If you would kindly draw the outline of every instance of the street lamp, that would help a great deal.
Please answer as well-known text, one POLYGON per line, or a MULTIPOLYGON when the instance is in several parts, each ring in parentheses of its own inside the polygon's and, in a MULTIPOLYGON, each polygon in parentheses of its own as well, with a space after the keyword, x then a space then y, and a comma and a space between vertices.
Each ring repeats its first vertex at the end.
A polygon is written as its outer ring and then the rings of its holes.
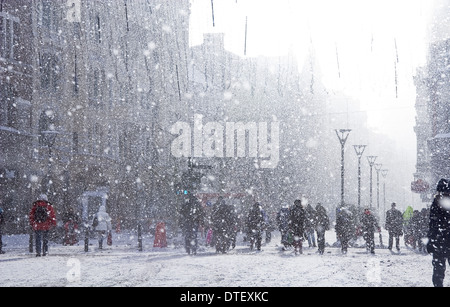
POLYGON ((372 207, 372 168, 374 165, 375 161, 377 158, 377 156, 369 156, 367 157, 370 168, 370 210, 372 207))
POLYGON ((374 164, 375 168, 375 169, 377 172, 377 209, 379 212, 379 176, 382 166, 382 164, 378 163, 379 164, 374 164))
POLYGON ((50 194, 51 184, 52 152, 52 148, 55 144, 56 138, 59 133, 56 129, 55 115, 53 110, 47 108, 41 115, 39 121, 39 128, 40 144, 48 148, 48 168, 47 173, 46 184, 47 194, 50 194))
POLYGON ((351 131, 350 129, 336 129, 335 132, 338 137, 341 144, 341 206, 345 205, 344 204, 344 147, 349 135, 351 131))
MULTIPOLYGON (((386 183, 384 179, 383 183, 383 212, 386 212, 386 187, 385 183, 386 183)), ((381 173, 383 177, 385 179, 388 173, 388 169, 383 169, 382 168, 381 173)))
POLYGON ((358 209, 360 209, 361 197, 361 159, 364 151, 367 145, 353 145, 357 156, 358 158, 358 209))

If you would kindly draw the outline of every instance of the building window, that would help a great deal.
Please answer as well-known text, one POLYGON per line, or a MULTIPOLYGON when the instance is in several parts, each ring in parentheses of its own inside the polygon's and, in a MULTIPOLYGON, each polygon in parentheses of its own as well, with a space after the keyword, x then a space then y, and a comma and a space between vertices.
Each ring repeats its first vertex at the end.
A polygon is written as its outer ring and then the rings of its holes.
POLYGON ((49 89, 51 88, 55 90, 59 88, 60 74, 60 68, 58 64, 58 61, 55 55, 49 53, 45 53, 40 56, 40 71, 41 87, 45 89, 49 89))
POLYGON ((54 5, 53 0, 43 0, 42 3, 42 8, 41 23, 42 27, 48 31, 51 31, 57 33, 59 29, 59 19, 63 16, 58 16, 59 13, 57 5, 54 5))
POLYGON ((19 25, 19 19, 13 16, 6 12, 0 12, 0 57, 7 59, 14 59, 14 52, 15 44, 17 44, 17 38, 15 34, 17 32, 19 25))
POLYGON ((15 101, 16 93, 12 87, 12 86, 8 84, 3 84, 5 85, 0 84, 0 125, 18 129, 18 117, 17 106, 15 101))

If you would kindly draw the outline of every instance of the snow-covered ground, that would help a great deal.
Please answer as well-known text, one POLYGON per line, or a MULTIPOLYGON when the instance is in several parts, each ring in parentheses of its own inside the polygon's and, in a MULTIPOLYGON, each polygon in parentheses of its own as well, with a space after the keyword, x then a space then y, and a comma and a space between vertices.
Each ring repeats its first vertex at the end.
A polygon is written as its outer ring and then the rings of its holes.
MULTIPOLYGON (((205 238, 200 239, 201 248, 196 256, 187 255, 183 247, 179 245, 180 238, 171 239, 167 248, 153 248, 153 235, 144 236, 143 251, 137 251, 137 237, 129 233, 114 234, 114 243, 99 251, 95 240, 91 241, 89 253, 84 252, 83 240, 76 246, 67 246, 51 243, 48 256, 36 258, 34 253, 28 253, 28 235, 3 236, 6 254, 0 255, 0 287, 32 287, 36 286, 57 287, 105 287, 109 286, 154 287, 314 287, 320 286, 331 287, 431 287, 432 265, 430 255, 421 254, 404 246, 402 239, 400 255, 378 246, 375 255, 371 255, 362 247, 350 247, 347 255, 342 255, 339 248, 327 246, 324 255, 320 255, 304 241, 304 254, 295 256, 293 251, 281 251, 279 232, 274 232, 270 243, 264 245, 261 252, 251 252, 246 242, 239 236, 236 248, 227 254, 216 254, 213 248, 204 246, 205 238)), ((330 230, 327 234, 327 244, 331 246, 335 239, 335 233, 330 230)), ((383 232, 383 242, 387 244, 387 234, 383 232)), ((444 285, 448 286, 450 282, 446 280, 444 285)))

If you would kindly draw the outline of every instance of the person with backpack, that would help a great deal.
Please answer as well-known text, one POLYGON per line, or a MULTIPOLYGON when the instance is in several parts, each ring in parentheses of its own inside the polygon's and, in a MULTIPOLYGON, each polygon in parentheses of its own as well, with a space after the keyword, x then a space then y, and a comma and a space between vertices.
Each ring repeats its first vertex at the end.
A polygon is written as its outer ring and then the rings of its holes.
POLYGON ((5 253, 2 248, 3 247, 2 238, 3 229, 4 221, 4 217, 3 210, 0 206, 0 254, 4 254, 5 253))
POLYGON ((95 232, 97 232, 98 236, 99 249, 103 249, 103 241, 106 236, 111 236, 112 226, 111 222, 112 220, 108 213, 106 211, 106 207, 102 204, 99 208, 98 212, 94 215, 92 226, 93 226, 95 232))
POLYGON ((29 214, 29 221, 32 228, 35 234, 36 252, 36 257, 40 257, 41 255, 46 256, 48 253, 48 234, 49 230, 56 226, 56 217, 54 209, 52 205, 48 200, 47 195, 43 194, 38 196, 38 200, 33 203, 31 210, 29 214))

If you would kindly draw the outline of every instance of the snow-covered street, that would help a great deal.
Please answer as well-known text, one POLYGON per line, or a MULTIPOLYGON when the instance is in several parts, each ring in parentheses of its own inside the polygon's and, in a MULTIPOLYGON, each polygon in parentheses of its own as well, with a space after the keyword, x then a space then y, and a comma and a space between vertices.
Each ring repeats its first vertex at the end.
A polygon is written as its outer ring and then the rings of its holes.
MULTIPOLYGON (((114 244, 100 251, 96 248, 96 241, 91 241, 89 252, 85 253, 82 240, 77 246, 50 245, 48 256, 37 258, 28 251, 28 236, 4 236, 6 254, 0 256, 0 285, 4 287, 33 287, 37 286, 54 287, 251 287, 417 287, 431 287, 432 265, 430 255, 421 254, 404 246, 401 239, 401 254, 393 253, 386 249, 376 248, 376 255, 371 255, 362 247, 349 248, 348 254, 342 255, 339 248, 327 246, 322 256, 316 253, 317 248, 309 248, 306 241, 302 255, 295 256, 293 251, 281 251, 279 232, 274 232, 271 243, 264 245, 261 252, 251 252, 246 243, 239 236, 236 248, 227 254, 216 254, 213 248, 204 246, 204 239, 200 239, 201 248, 197 256, 187 255, 182 247, 170 241, 168 248, 153 248, 153 236, 144 237, 144 251, 137 251, 137 238, 130 234, 114 234, 114 244)), ((335 233, 330 230, 327 234, 327 244, 332 244, 335 240, 335 233)), ((383 232, 383 241, 387 244, 387 234, 383 232)), ((443 285, 447 287, 450 283, 446 280, 443 285)))

